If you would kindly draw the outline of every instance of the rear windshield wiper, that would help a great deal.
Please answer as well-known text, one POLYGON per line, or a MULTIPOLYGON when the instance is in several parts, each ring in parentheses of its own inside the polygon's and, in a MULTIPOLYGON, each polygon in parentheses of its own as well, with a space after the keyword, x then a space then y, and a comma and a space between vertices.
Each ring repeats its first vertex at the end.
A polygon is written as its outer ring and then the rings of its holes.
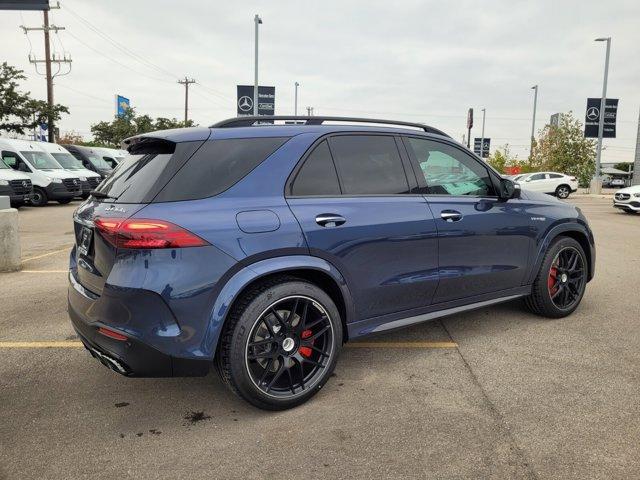
POLYGON ((88 193, 96 198, 105 199, 117 199, 118 197, 111 196, 102 192, 96 190, 92 190, 88 193))

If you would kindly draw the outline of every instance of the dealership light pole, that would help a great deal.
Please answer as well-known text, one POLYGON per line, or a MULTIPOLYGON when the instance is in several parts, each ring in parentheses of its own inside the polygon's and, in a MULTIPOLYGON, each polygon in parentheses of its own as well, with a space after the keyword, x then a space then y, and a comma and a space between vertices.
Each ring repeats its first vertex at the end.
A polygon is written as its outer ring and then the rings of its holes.
POLYGON ((593 193, 601 193, 601 158, 602 144, 606 106, 606 101, 607 87, 609 63, 611 42, 611 37, 602 37, 594 40, 598 42, 606 42, 606 49, 605 64, 603 84, 603 90, 600 104, 599 117, 598 138, 596 154, 596 164, 595 185, 593 185, 595 191, 593 193))
POLYGON ((253 112, 254 116, 258 116, 258 45, 259 29, 259 25, 263 23, 262 20, 257 13, 254 18, 255 28, 255 54, 254 77, 254 84, 253 107, 253 112))
POLYGON ((295 84, 295 88, 294 107, 294 116, 297 116, 298 97, 298 88, 300 84, 296 81, 295 84))
POLYGON ((486 109, 484 108, 481 110, 483 114, 482 127, 481 137, 480 148, 480 158, 484 158, 483 154, 484 148, 484 143, 485 125, 486 109))
POLYGON ((534 90, 534 95, 533 114, 531 134, 531 138, 530 157, 533 152, 533 148, 535 139, 535 127, 536 115, 537 105, 538 89, 538 85, 534 85, 531 89, 534 90))

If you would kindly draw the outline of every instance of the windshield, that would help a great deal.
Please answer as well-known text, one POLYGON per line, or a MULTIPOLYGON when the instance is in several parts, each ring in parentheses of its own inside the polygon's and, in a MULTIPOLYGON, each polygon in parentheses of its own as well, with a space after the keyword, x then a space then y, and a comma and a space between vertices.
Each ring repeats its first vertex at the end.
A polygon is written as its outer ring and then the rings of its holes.
POLYGON ((112 168, 110 164, 100 156, 99 156, 92 152, 87 152, 85 155, 93 165, 97 168, 102 169, 106 169, 111 170, 112 168))
POLYGON ((59 152, 51 154, 60 165, 64 168, 70 170, 78 170, 83 168, 81 162, 74 157, 68 153, 62 153, 59 152))
POLYGON ((55 169, 63 169, 48 153, 39 151, 21 151, 21 153, 29 162, 33 167, 40 170, 55 169))

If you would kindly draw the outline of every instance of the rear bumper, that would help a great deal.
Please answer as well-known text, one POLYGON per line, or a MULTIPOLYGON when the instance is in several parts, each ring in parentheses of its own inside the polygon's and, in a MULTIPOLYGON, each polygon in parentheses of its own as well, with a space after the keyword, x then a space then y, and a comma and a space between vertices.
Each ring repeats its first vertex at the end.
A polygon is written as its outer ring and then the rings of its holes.
POLYGON ((73 326, 81 340, 90 353, 102 363, 117 372, 127 376, 146 377, 202 376, 208 373, 212 361, 176 358, 149 345, 128 327, 131 322, 131 316, 136 316, 138 311, 134 303, 143 304, 147 319, 157 318, 168 313, 160 311, 161 307, 150 298, 143 298, 144 294, 138 293, 134 296, 120 295, 116 292, 103 290, 103 295, 98 296, 86 290, 76 280, 73 268, 69 274, 68 303, 68 311, 73 326), (100 326, 127 336, 126 340, 119 340, 106 336, 99 332, 100 326), (149 308, 152 302, 156 308, 149 308))

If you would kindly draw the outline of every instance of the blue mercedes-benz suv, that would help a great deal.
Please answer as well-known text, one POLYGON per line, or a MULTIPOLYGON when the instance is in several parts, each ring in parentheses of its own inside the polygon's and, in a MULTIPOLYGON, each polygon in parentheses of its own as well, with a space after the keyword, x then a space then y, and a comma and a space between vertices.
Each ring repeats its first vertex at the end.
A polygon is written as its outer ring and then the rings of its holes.
POLYGON ((539 315, 558 319, 575 311, 594 273, 595 255, 593 235, 580 209, 547 195, 524 191, 439 130, 422 125, 381 120, 323 117, 239 117, 206 127, 163 131, 136 136, 125 141, 129 154, 74 213, 76 243, 70 255, 69 313, 75 330, 91 354, 111 369, 128 376, 189 376, 206 374, 213 364, 229 388, 252 404, 265 409, 287 409, 310 399, 330 377, 343 343, 359 337, 518 298, 539 315))

